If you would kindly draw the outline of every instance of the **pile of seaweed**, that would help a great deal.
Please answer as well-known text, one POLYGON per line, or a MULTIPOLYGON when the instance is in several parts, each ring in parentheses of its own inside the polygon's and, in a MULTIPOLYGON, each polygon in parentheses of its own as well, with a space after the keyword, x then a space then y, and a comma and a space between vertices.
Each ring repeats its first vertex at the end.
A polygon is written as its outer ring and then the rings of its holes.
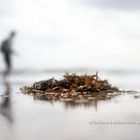
POLYGON ((30 94, 41 99, 52 100, 67 99, 73 97, 75 97, 79 99, 79 97, 99 97, 103 98, 107 97, 110 97, 114 94, 107 94, 110 93, 119 92, 119 90, 117 87, 113 87, 107 80, 101 80, 98 75, 98 73, 97 73, 94 75, 90 75, 84 74, 86 75, 81 75, 65 73, 65 74, 61 80, 57 80, 53 78, 47 80, 43 80, 38 82, 33 83, 31 86, 28 86, 21 88, 21 92, 26 94, 30 94))

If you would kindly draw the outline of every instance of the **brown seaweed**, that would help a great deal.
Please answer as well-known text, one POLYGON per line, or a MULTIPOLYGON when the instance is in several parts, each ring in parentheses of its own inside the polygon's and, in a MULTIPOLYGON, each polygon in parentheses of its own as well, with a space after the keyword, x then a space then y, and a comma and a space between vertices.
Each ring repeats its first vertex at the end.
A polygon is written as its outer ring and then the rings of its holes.
POLYGON ((82 75, 72 74, 66 73, 61 80, 57 80, 53 78, 47 80, 43 80, 38 82, 33 83, 31 86, 28 86, 21 88, 22 93, 29 94, 30 94, 40 99, 51 100, 71 99, 73 98, 80 99, 84 97, 91 99, 94 97, 101 99, 111 98, 113 95, 117 95, 115 94, 109 94, 114 92, 118 93, 119 91, 120 90, 116 87, 114 87, 106 80, 101 80, 98 75, 98 73, 97 73, 94 75, 86 75, 88 74, 82 75))

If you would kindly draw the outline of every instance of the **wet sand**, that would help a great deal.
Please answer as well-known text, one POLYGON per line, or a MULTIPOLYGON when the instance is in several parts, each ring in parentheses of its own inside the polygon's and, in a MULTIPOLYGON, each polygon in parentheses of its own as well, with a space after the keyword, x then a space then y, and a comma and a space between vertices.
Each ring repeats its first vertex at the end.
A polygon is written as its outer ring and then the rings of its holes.
MULTIPOLYGON (((44 79, 47 79, 53 76, 57 78, 61 77, 64 74, 60 73, 42 73, 38 74, 24 74, 12 75, 10 81, 6 83, 1 78, 0 85, 0 135, 0 139, 5 140, 26 140, 24 139, 37 140, 39 139, 44 140, 48 139, 51 140, 69 140, 73 139, 80 140, 89 140, 96 139, 100 140, 104 139, 121 140, 127 139, 126 140, 132 139, 139 140, 140 138, 139 132, 140 124, 140 113, 139 109, 140 103, 140 97, 139 93, 124 93, 109 100, 93 100, 90 102, 83 101, 79 102, 67 101, 60 101, 52 102, 39 100, 28 95, 21 94, 19 88, 26 85, 31 84, 32 82, 44 79)), ((140 74, 138 73, 136 74, 106 73, 101 75, 101 77, 106 78, 114 85, 122 89, 131 90, 133 89, 139 91, 140 89, 140 74)))

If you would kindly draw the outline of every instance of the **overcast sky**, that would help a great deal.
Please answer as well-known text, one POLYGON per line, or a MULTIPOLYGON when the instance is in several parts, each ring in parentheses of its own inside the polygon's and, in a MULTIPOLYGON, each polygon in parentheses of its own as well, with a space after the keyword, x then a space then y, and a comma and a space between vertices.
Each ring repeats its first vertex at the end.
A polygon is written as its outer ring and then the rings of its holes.
MULTIPOLYGON (((109 8, 124 9, 139 9, 140 7, 140 0, 82 0, 82 3, 85 4, 89 5, 90 6, 98 6, 104 8, 109 8)), ((81 0, 78 1, 81 2, 81 0)))
MULTIPOLYGON (((22 67, 37 67, 46 68, 51 67, 55 68, 82 67, 91 67, 125 69, 140 69, 140 65, 138 65, 140 61, 140 11, 137 7, 138 7, 140 2, 135 0, 121 0, 123 1, 117 0, 112 1, 110 0, 50 0, 13 0, 13 15, 0 16, 0 41, 8 34, 10 29, 14 29, 17 30, 18 34, 16 38, 16 43, 15 47, 19 54, 18 60, 15 56, 15 62, 17 68, 22 67), (129 10, 124 10, 127 8, 129 10)), ((6 10, 7 8, 6 2, 8 3, 9 0, 5 0, 5 3, 1 3, 0 7, 6 10)), ((2 58, 0 58, 0 63, 2 62, 2 58)))

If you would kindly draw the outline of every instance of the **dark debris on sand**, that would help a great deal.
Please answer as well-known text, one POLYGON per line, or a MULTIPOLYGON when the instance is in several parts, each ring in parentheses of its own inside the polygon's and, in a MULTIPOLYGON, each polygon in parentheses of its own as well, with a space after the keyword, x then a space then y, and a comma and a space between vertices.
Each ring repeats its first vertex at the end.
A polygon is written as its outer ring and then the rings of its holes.
POLYGON ((94 75, 86 75, 88 74, 83 75, 79 75, 66 73, 61 80, 57 80, 53 78, 48 80, 45 80, 33 83, 31 86, 28 86, 21 88, 21 92, 26 94, 30 94, 38 98, 48 100, 54 100, 67 99, 76 98, 78 99, 82 97, 87 97, 90 99, 94 97, 101 99, 111 98, 111 97, 115 95, 115 93, 119 93, 119 89, 117 87, 113 87, 107 80, 102 80, 98 77, 98 73, 97 73, 94 75))

